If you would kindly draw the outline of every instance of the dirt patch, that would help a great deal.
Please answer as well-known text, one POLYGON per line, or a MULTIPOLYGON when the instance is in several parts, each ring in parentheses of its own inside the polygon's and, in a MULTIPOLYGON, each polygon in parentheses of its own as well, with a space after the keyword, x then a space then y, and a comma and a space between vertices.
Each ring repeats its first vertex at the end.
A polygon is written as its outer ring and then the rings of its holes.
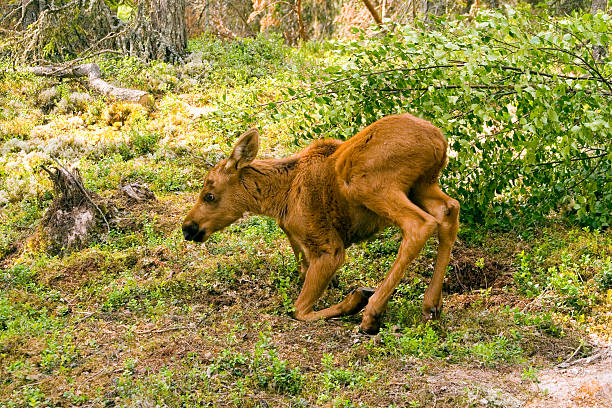
POLYGON ((505 293, 500 290, 493 290, 489 296, 484 298, 480 293, 463 293, 449 296, 445 301, 445 308, 449 311, 466 310, 476 303, 483 304, 485 308, 489 309, 494 307, 509 306, 523 308, 528 302, 528 300, 518 295, 510 293, 505 293))
POLYGON ((449 293, 465 293, 476 289, 493 288, 501 288, 512 283, 512 268, 510 264, 498 260, 480 248, 469 248, 459 245, 453 250, 453 259, 451 263, 452 270, 448 272, 444 285, 444 289, 449 293))
MULTIPOLYGON (((433 394, 438 400, 446 398, 452 401, 463 400, 460 406, 481 407, 494 407, 517 408, 522 407, 525 400, 529 399, 529 390, 522 382, 519 374, 516 369, 505 368, 497 369, 469 368, 451 366, 443 369, 427 378, 427 382, 433 394)), ((454 404, 445 406, 458 406, 454 404)))
POLYGON ((582 359, 566 368, 556 367, 544 370, 537 374, 539 382, 532 387, 538 393, 538 397, 525 406, 529 408, 607 408, 612 407, 612 349, 609 344, 605 349, 600 350, 591 357, 582 359))

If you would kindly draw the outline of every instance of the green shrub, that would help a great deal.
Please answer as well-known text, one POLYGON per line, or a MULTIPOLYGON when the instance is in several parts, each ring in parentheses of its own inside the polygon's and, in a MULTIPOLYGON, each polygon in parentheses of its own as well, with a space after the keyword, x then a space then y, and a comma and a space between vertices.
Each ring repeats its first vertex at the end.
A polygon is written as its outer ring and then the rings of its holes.
MULTIPOLYGON (((240 378, 240 384, 254 384, 260 388, 276 392, 280 394, 297 395, 301 393, 304 383, 304 378, 298 367, 291 368, 288 362, 280 358, 275 346, 271 341, 269 331, 259 332, 259 340, 256 344, 252 354, 239 351, 232 347, 223 350, 211 367, 212 371, 222 376, 228 375, 235 379, 240 378)), ((233 343, 235 337, 231 334, 229 342, 233 343)))
POLYGON ((433 356, 437 354, 440 341, 438 334, 430 324, 420 324, 414 327, 404 327, 401 333, 397 334, 385 329, 381 331, 380 336, 385 351, 394 355, 433 356))
POLYGON ((157 149, 159 141, 161 137, 158 133, 152 132, 146 130, 140 129, 132 129, 130 138, 136 152, 140 154, 154 153, 157 149))
POLYGON ((513 362, 517 360, 521 356, 522 352, 521 348, 503 335, 499 335, 494 337, 491 341, 477 343, 471 346, 470 353, 476 360, 485 364, 490 365, 498 361, 513 362))
POLYGON ((15 390, 8 401, 7 400, 5 406, 3 400, 3 407, 11 408, 34 407, 39 408, 50 407, 54 407, 56 406, 51 399, 46 396, 39 388, 33 385, 27 385, 24 387, 20 387, 15 390))
POLYGON ((547 312, 532 314, 523 312, 516 308, 506 308, 503 313, 510 315, 515 323, 521 326, 533 326, 542 332, 558 338, 564 335, 563 329, 553 321, 551 313, 547 312))
POLYGON ((563 213, 567 218, 595 228, 609 226, 612 203, 612 151, 608 148, 612 133, 612 106, 608 88, 612 74, 612 61, 609 55, 598 64, 593 61, 591 50, 596 45, 606 46, 610 16, 606 14, 534 19, 530 11, 509 9, 505 11, 482 11, 473 22, 463 19, 441 18, 427 30, 419 23, 376 38, 361 37, 353 41, 337 41, 337 53, 351 56, 348 60, 327 67, 324 73, 308 78, 314 85, 307 91, 288 90, 285 96, 296 100, 276 107, 276 115, 298 115, 304 119, 295 122, 294 131, 297 141, 323 137, 347 138, 383 116, 407 111, 430 120, 445 133, 449 141, 450 162, 441 179, 443 187, 461 202, 463 222, 508 228, 518 219, 526 222, 543 220, 552 213, 563 213))
POLYGON ((322 357, 321 361, 324 367, 324 371, 320 375, 325 388, 328 390, 336 390, 345 387, 358 388, 375 380, 376 376, 369 377, 361 370, 355 369, 350 362, 348 369, 340 368, 336 368, 333 355, 326 352, 322 357))
POLYGON ((80 353, 70 336, 58 337, 54 336, 47 341, 47 348, 43 350, 40 356, 40 366, 45 372, 50 373, 57 369, 62 370, 66 370, 74 366, 80 355, 80 353))
POLYGON ((520 263, 513 275, 514 280, 519 292, 529 297, 538 296, 541 292, 541 284, 540 279, 541 269, 539 271, 533 266, 529 255, 526 255, 523 250, 519 255, 519 259, 520 263), (534 277, 534 269, 536 269, 536 274, 534 277))
POLYGON ((198 69, 199 73, 193 72, 218 86, 224 84, 236 85, 246 83, 249 79, 268 76, 278 71, 282 67, 289 49, 284 43, 280 36, 260 34, 253 38, 242 38, 228 42, 204 33, 201 37, 189 41, 189 48, 202 63, 198 65, 193 64, 193 69, 198 69))

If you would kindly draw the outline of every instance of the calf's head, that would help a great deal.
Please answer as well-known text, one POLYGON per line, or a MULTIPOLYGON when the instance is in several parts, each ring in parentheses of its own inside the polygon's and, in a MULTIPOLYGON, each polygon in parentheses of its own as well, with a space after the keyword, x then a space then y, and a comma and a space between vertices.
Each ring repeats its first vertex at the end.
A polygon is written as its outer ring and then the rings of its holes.
POLYGON ((201 242, 205 241, 211 234, 228 226, 241 217, 247 209, 248 198, 240 181, 244 167, 250 164, 256 156, 259 145, 258 131, 253 128, 242 134, 236 143, 231 154, 210 170, 205 180, 204 185, 195 204, 185 217, 182 226, 183 235, 186 240, 201 242))

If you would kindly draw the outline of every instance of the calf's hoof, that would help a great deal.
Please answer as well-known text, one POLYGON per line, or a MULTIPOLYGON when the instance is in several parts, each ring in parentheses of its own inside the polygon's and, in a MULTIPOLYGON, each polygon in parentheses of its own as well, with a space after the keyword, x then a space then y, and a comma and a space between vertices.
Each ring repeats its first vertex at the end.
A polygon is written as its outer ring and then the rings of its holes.
POLYGON ((440 318, 442 311, 442 305, 441 305, 437 307, 423 307, 423 311, 422 320, 425 322, 431 320, 436 320, 440 318))
POLYGON ((375 335, 379 333, 380 329, 380 318, 368 315, 364 315, 362 322, 360 326, 360 332, 370 335, 375 335))
POLYGON ((360 287, 360 288, 353 289, 350 293, 342 303, 342 309, 343 307, 342 315, 352 315, 357 313, 363 309, 368 303, 369 298, 373 295, 374 291, 373 289, 360 287))

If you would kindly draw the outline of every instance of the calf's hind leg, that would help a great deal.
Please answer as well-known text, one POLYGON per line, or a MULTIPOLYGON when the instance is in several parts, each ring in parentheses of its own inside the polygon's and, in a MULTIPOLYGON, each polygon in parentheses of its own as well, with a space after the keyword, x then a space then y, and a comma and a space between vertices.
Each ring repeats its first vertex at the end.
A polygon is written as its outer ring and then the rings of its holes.
POLYGON ((380 316, 393 292, 403 277, 407 267, 418 254, 427 240, 436 229, 437 223, 435 218, 410 201, 402 190, 390 190, 374 195, 363 195, 361 202, 372 211, 391 220, 402 230, 402 240, 397 257, 385 278, 367 304, 361 325, 361 331, 374 334, 378 332, 380 324, 380 316))
POLYGON ((417 185, 413 190, 412 197, 416 204, 423 208, 437 220, 438 224, 438 234, 439 244, 437 256, 435 263, 433 276, 424 296, 423 303, 423 317, 425 320, 439 317, 442 307, 442 297, 441 292, 445 274, 448 265, 453 244, 456 240, 459 222, 459 214, 460 206, 458 201, 450 197, 443 192, 436 183, 432 185, 417 185))

